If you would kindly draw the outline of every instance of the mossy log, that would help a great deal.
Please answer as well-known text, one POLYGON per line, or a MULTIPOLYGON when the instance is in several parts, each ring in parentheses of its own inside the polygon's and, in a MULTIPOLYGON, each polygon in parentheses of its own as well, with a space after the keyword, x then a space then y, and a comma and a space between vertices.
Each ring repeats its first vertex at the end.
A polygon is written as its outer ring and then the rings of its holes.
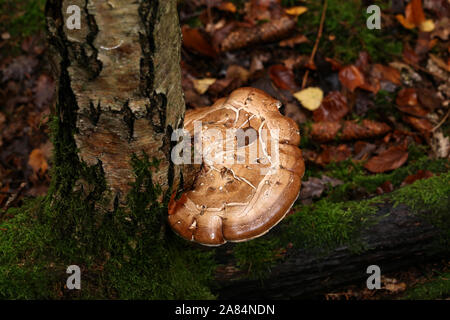
MULTIPOLYGON (((243 272, 236 268, 236 261, 231 253, 234 245, 229 245, 218 251, 217 258, 219 262, 227 267, 219 269, 215 276, 218 283, 216 291, 220 299, 285 299, 317 296, 348 284, 357 284, 364 285, 370 274, 365 273, 369 265, 376 265, 380 267, 382 275, 389 272, 396 271, 431 260, 449 257, 449 248, 442 243, 442 230, 422 218, 431 212, 424 210, 420 215, 415 214, 411 208, 403 204, 395 206, 387 201, 377 206, 375 218, 379 218, 378 222, 364 231, 360 238, 365 244, 363 250, 356 252, 349 246, 340 246, 325 254, 309 249, 290 249, 284 259, 271 268, 270 274, 264 279, 251 279, 243 272)), ((448 203, 448 199, 442 199, 448 203)))

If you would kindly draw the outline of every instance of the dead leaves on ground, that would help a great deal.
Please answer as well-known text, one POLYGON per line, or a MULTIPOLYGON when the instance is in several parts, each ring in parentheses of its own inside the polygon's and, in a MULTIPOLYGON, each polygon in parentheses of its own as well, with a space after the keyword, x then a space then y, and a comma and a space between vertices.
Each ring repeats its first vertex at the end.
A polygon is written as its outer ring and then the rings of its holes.
POLYGON ((401 146, 393 146, 376 156, 370 159, 364 166, 366 169, 373 173, 381 173, 394 170, 400 167, 407 161, 408 157, 408 153, 405 147, 401 146))
MULTIPOLYGON (((183 63, 183 80, 187 104, 191 107, 210 105, 216 100, 239 86, 252 86, 264 90, 282 102, 284 107, 279 110, 299 123, 302 135, 308 138, 309 146, 303 149, 305 160, 323 168, 331 163, 350 159, 363 162, 368 173, 390 172, 405 164, 409 158, 407 145, 428 143, 435 157, 449 157, 449 140, 439 127, 450 105, 450 61, 450 51, 444 50, 449 31, 448 17, 443 13, 447 5, 442 0, 435 3, 414 0, 391 11, 382 12, 387 16, 391 28, 397 28, 396 32, 409 33, 404 25, 416 30, 414 35, 397 40, 404 42, 402 56, 387 56, 385 62, 373 61, 367 52, 362 51, 354 62, 344 64, 335 58, 332 53, 318 51, 313 61, 308 54, 299 54, 298 47, 313 45, 317 30, 305 30, 295 25, 297 18, 300 24, 307 7, 283 8, 278 0, 250 0, 242 7, 233 8, 224 1, 208 1, 213 9, 202 12, 200 19, 204 27, 192 34, 202 37, 198 44, 192 44, 190 38, 186 40, 183 63), (402 16, 397 24, 393 12, 402 16), (307 82, 303 83, 305 72, 310 73, 307 82), (185 59, 195 52, 190 61, 185 59), (383 101, 379 96, 388 96, 383 101), (196 67, 187 67, 188 63, 196 67), (196 54, 203 56, 200 60, 196 54)), ((390 192, 392 184, 386 183, 376 192, 383 193, 390 192)), ((333 36, 325 29, 321 41, 333 41, 333 36)))
POLYGON ((0 107, 0 188, 1 192, 0 201, 0 209, 19 204, 23 196, 33 196, 44 195, 48 189, 49 179, 48 171, 50 165, 51 145, 48 141, 48 131, 47 124, 49 120, 50 108, 54 96, 55 84, 48 71, 44 69, 42 64, 45 48, 43 39, 38 37, 29 37, 24 40, 21 46, 22 52, 17 57, 2 57, 0 61, 0 99, 3 103, 0 107))

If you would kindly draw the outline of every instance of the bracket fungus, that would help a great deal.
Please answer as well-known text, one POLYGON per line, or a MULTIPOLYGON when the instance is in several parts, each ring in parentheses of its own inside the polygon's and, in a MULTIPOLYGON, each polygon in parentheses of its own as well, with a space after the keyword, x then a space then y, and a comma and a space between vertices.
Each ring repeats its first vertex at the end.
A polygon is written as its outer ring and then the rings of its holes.
POLYGON ((298 147, 300 140, 299 128, 293 120, 282 115, 279 111, 281 103, 262 91, 254 88, 241 88, 232 92, 229 97, 218 99, 213 106, 186 111, 184 128, 198 143, 194 143, 193 150, 202 152, 201 162, 191 190, 184 192, 177 200, 173 196, 169 204, 169 223, 175 232, 186 239, 210 246, 221 245, 228 241, 237 242, 249 240, 263 235, 282 220, 298 197, 305 168, 301 151, 298 147))

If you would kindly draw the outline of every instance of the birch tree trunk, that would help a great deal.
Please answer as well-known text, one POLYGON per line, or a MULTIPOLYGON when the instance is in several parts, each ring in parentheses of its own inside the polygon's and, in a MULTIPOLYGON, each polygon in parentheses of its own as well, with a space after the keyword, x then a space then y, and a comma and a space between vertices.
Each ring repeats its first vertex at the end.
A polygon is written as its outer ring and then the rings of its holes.
MULTIPOLYGON (((125 204, 125 197, 134 178, 130 160, 132 154, 141 155, 143 151, 152 159, 159 160, 159 165, 152 175, 154 184, 159 184, 166 195, 172 185, 176 189, 180 181, 180 170, 170 162, 171 134, 174 129, 182 127, 185 107, 181 85, 180 56, 181 37, 175 0, 130 1, 126 0, 48 0, 46 10, 49 39, 52 50, 51 59, 58 82, 56 111, 59 123, 58 138, 61 144, 74 144, 76 156, 82 164, 95 169, 106 181, 106 194, 109 199, 108 206, 125 204), (69 29, 74 10, 68 6, 76 6, 81 9, 80 29, 69 29)), ((75 184, 77 188, 92 189, 86 177, 80 177, 75 184)), ((62 151, 66 146, 60 146, 55 165, 64 167, 62 151)))

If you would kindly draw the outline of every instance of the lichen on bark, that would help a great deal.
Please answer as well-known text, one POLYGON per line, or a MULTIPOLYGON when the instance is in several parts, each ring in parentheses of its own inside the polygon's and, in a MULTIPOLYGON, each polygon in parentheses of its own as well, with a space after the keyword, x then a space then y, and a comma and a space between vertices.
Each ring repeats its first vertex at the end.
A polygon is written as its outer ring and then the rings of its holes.
POLYGON ((59 82, 58 89, 58 112, 63 130, 70 130, 74 140, 78 159, 88 166, 99 166, 104 174, 109 197, 121 205, 126 205, 126 194, 131 190, 129 185, 133 180, 133 173, 130 163, 130 156, 135 153, 145 152, 152 158, 160 160, 160 164, 153 174, 154 182, 167 191, 170 187, 178 188, 181 171, 170 162, 171 136, 174 129, 181 127, 185 108, 181 86, 180 57, 180 34, 176 9, 176 1, 97 1, 93 0, 51 1, 46 5, 50 39, 53 49, 53 62, 59 82), (67 5, 77 5, 82 8, 81 30, 69 30, 64 23, 68 17, 66 11, 67 5))

